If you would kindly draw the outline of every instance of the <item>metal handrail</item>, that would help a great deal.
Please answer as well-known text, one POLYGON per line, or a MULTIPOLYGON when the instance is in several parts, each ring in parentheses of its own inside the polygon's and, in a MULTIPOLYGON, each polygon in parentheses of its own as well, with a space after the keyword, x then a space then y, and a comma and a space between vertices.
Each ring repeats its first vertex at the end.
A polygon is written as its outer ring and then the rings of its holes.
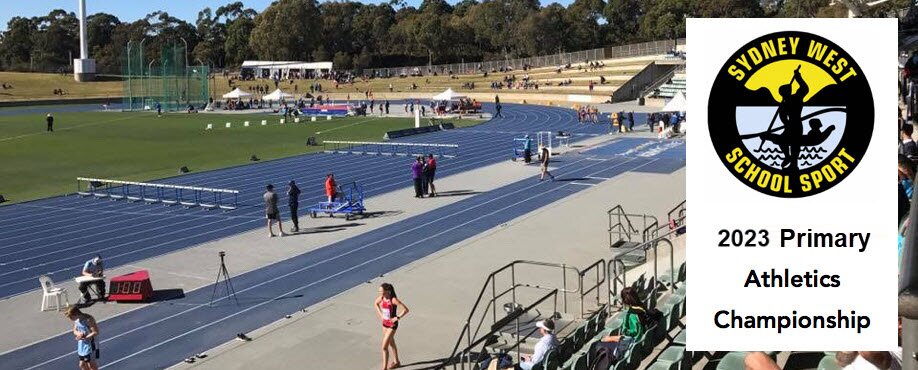
POLYGON ((641 92, 639 96, 643 97, 648 93, 653 90, 664 84, 664 82, 674 77, 677 68, 675 68, 667 72, 666 72, 658 78, 654 80, 644 88, 641 92))
MULTIPOLYGON (((652 249, 654 256, 654 280, 657 281, 659 275, 657 265, 659 262, 657 246, 660 242, 666 243, 669 247, 671 281, 675 281, 676 274, 674 256, 674 245, 668 238, 677 232, 677 230, 670 230, 670 231, 653 239, 633 247, 620 251, 610 259, 607 265, 607 272, 608 274, 610 302, 614 301, 614 296, 618 294, 619 290, 618 283, 621 282, 623 287, 627 287, 627 279, 625 275, 625 264, 621 261, 621 257, 625 256, 634 251, 641 250, 646 251, 652 249)), ((653 286, 653 292, 656 293, 656 286, 653 286)), ((670 289, 675 289, 674 286, 670 289)))
POLYGON ((584 310, 583 304, 584 298, 589 294, 594 291, 596 292, 596 302, 597 306, 601 305, 601 294, 600 290, 605 284, 607 277, 607 271, 605 271, 606 265, 605 259, 599 259, 597 261, 583 269, 584 270, 580 273, 578 285, 580 289, 581 315, 583 314, 584 310), (596 284, 589 287, 584 287, 583 284, 584 277, 592 270, 596 270, 596 284))
MULTIPOLYGON (((469 344, 460 351, 458 345, 448 357, 447 356, 438 368, 442 369, 450 365, 451 361, 458 356, 458 362, 451 365, 454 369, 459 365, 461 369, 465 369, 467 363, 470 358, 472 349, 482 345, 498 332, 502 328, 492 328, 489 332, 469 344)), ((555 307, 557 307, 557 299, 558 289, 553 289, 535 302, 521 310, 511 313, 511 320, 516 320, 517 333, 519 333, 519 318, 524 314, 532 310, 544 302, 549 298, 555 298, 555 307)), ((524 337, 518 337, 513 347, 517 349, 517 354, 519 357, 519 346, 528 335, 524 337)))
POLYGON ((685 219, 686 215, 686 201, 684 200, 678 204, 672 209, 667 213, 667 219, 669 223, 676 219, 685 219), (676 217, 674 219, 673 214, 676 213, 676 217))
POLYGON ((609 229, 608 229, 610 241, 609 245, 611 246, 614 242, 612 235, 617 231, 620 240, 623 235, 627 236, 628 240, 631 240, 631 235, 639 232, 634 226, 629 216, 630 215, 626 213, 621 205, 617 205, 606 212, 609 218, 609 229), (613 217, 617 215, 618 222, 613 225, 613 217), (625 220, 626 224, 621 223, 623 218, 625 220))
MULTIPOLYGON (((492 272, 488 276, 460 332, 449 359, 455 356, 464 338, 471 347, 472 338, 477 337, 489 309, 491 310, 492 322, 497 322, 497 309, 496 300, 508 294, 512 294, 512 304, 517 305, 516 288, 521 287, 528 287, 540 289, 546 289, 538 285, 522 284, 517 284, 515 266, 521 264, 536 266, 553 267, 562 268, 562 288, 553 288, 553 290, 563 293, 564 312, 567 312, 567 294, 580 292, 582 281, 578 281, 578 289, 574 290, 567 289, 566 270, 572 270, 580 277, 581 271, 574 267, 563 264, 523 260, 515 260, 492 272), (511 287, 498 294, 496 284, 496 276, 509 269, 511 274, 511 287), (493 297, 488 300, 483 311, 479 311, 479 307, 489 286, 493 297), (477 324, 473 335, 472 324, 476 312, 485 312, 477 324)), ((583 308, 581 295, 581 316, 583 308)))

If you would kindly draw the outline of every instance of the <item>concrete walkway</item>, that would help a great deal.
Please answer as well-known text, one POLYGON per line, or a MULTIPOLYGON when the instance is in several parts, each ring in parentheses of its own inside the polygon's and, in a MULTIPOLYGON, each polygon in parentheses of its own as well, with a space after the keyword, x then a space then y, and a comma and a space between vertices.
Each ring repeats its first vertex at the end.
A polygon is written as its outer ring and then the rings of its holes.
MULTIPOLYGON (((653 214, 662 219, 668 210, 684 199, 684 169, 670 174, 626 173, 481 234, 352 289, 305 310, 248 334, 254 340, 250 342, 231 341, 209 352, 206 359, 197 361, 193 366, 204 369, 281 368, 296 364, 305 368, 340 369, 379 369, 381 362, 379 351, 381 330, 372 305, 379 284, 386 281, 395 285, 400 297, 411 309, 411 313, 402 323, 397 338, 403 364, 409 369, 427 368, 448 355, 488 273, 514 260, 527 260, 564 263, 582 268, 601 258, 609 258, 606 211, 619 203, 629 212, 653 214)), ((547 273, 557 276, 553 270, 543 270, 528 276, 519 276, 519 280, 538 279, 547 273)), ((684 246, 678 242, 675 257, 680 262, 684 257, 684 246)), ((667 253, 660 256, 661 261, 669 261, 667 253)), ((644 270, 638 269, 630 274, 632 278, 644 270)), ((180 363, 176 368, 190 367, 180 363)))

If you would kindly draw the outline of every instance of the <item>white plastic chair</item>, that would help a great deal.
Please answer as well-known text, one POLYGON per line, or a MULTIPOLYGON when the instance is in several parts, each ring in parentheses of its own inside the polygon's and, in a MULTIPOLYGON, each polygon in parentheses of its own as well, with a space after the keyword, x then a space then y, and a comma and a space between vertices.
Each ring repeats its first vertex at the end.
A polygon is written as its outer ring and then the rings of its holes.
POLYGON ((55 287, 53 282, 50 277, 46 275, 41 275, 39 279, 43 292, 43 297, 41 307, 41 312, 49 311, 52 310, 51 302, 53 297, 55 305, 52 309, 60 311, 70 305, 68 300, 66 289, 59 287, 55 287), (63 295, 64 305, 61 304, 61 297, 63 295))

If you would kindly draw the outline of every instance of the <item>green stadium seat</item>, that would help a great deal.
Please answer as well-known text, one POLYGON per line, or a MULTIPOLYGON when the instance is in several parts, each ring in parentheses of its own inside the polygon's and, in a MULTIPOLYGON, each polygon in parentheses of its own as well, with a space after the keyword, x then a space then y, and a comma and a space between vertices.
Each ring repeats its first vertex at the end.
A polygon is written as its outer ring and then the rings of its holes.
POLYGON ((728 352, 718 363, 716 369, 719 370, 745 370, 745 362, 746 352, 728 352))
POLYGON ((587 370, 588 361, 587 363, 588 356, 584 354, 585 355, 578 356, 576 360, 572 369, 573 370, 587 370))
POLYGON ((677 370, 677 367, 675 363, 659 362, 655 362, 652 364, 646 369, 649 370, 677 370))
POLYGON ((818 365, 818 370, 840 370, 842 369, 837 363, 835 359, 835 355, 830 355, 826 354, 820 361, 818 365))
POLYGON ((681 370, 684 357, 685 357, 685 347, 681 346, 671 346, 667 348, 657 357, 656 362, 659 363, 673 364, 676 366, 670 369, 677 370, 681 370))
POLYGON ((612 317, 606 322, 605 327, 607 329, 617 329, 621 327, 624 321, 625 314, 624 311, 619 311, 612 315, 612 317))
POLYGON ((587 334, 585 326, 579 326, 575 331, 573 335, 574 343, 574 347, 578 348, 583 346, 587 339, 587 334))
POLYGON ((686 344, 686 330, 682 330, 676 337, 673 341, 673 345, 674 344, 685 346, 686 344))
MULTIPOLYGON (((675 279, 676 279, 675 283, 677 284, 685 280, 686 263, 683 261, 678 268, 675 275, 675 279)), ((673 284, 673 276, 671 276, 670 271, 666 271, 663 275, 659 277, 659 281, 663 283, 668 286, 673 284)))
POLYGON ((585 338, 589 338, 595 335, 598 330, 597 326, 598 324, 598 315, 597 315, 592 318, 586 322, 586 329, 585 338))

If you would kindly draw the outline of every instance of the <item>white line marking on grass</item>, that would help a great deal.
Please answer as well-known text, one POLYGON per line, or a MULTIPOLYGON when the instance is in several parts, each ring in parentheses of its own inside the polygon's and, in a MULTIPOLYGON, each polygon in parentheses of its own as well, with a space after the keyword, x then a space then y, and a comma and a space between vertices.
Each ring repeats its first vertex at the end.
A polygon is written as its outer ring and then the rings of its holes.
POLYGON ((365 120, 342 126, 337 127, 323 131, 316 132, 316 134, 319 134, 326 133, 353 126, 363 123, 368 122, 374 121, 380 118, 377 117, 365 120))
MULTIPOLYGON (((58 129, 57 131, 66 131, 89 126, 96 125, 130 119, 135 117, 124 117, 105 121, 100 121, 88 123, 82 125, 78 125, 70 126, 58 129)), ((47 132, 37 132, 33 133, 10 137, 0 138, 0 142, 11 141, 17 139, 29 137, 34 136, 47 134, 47 132)))

